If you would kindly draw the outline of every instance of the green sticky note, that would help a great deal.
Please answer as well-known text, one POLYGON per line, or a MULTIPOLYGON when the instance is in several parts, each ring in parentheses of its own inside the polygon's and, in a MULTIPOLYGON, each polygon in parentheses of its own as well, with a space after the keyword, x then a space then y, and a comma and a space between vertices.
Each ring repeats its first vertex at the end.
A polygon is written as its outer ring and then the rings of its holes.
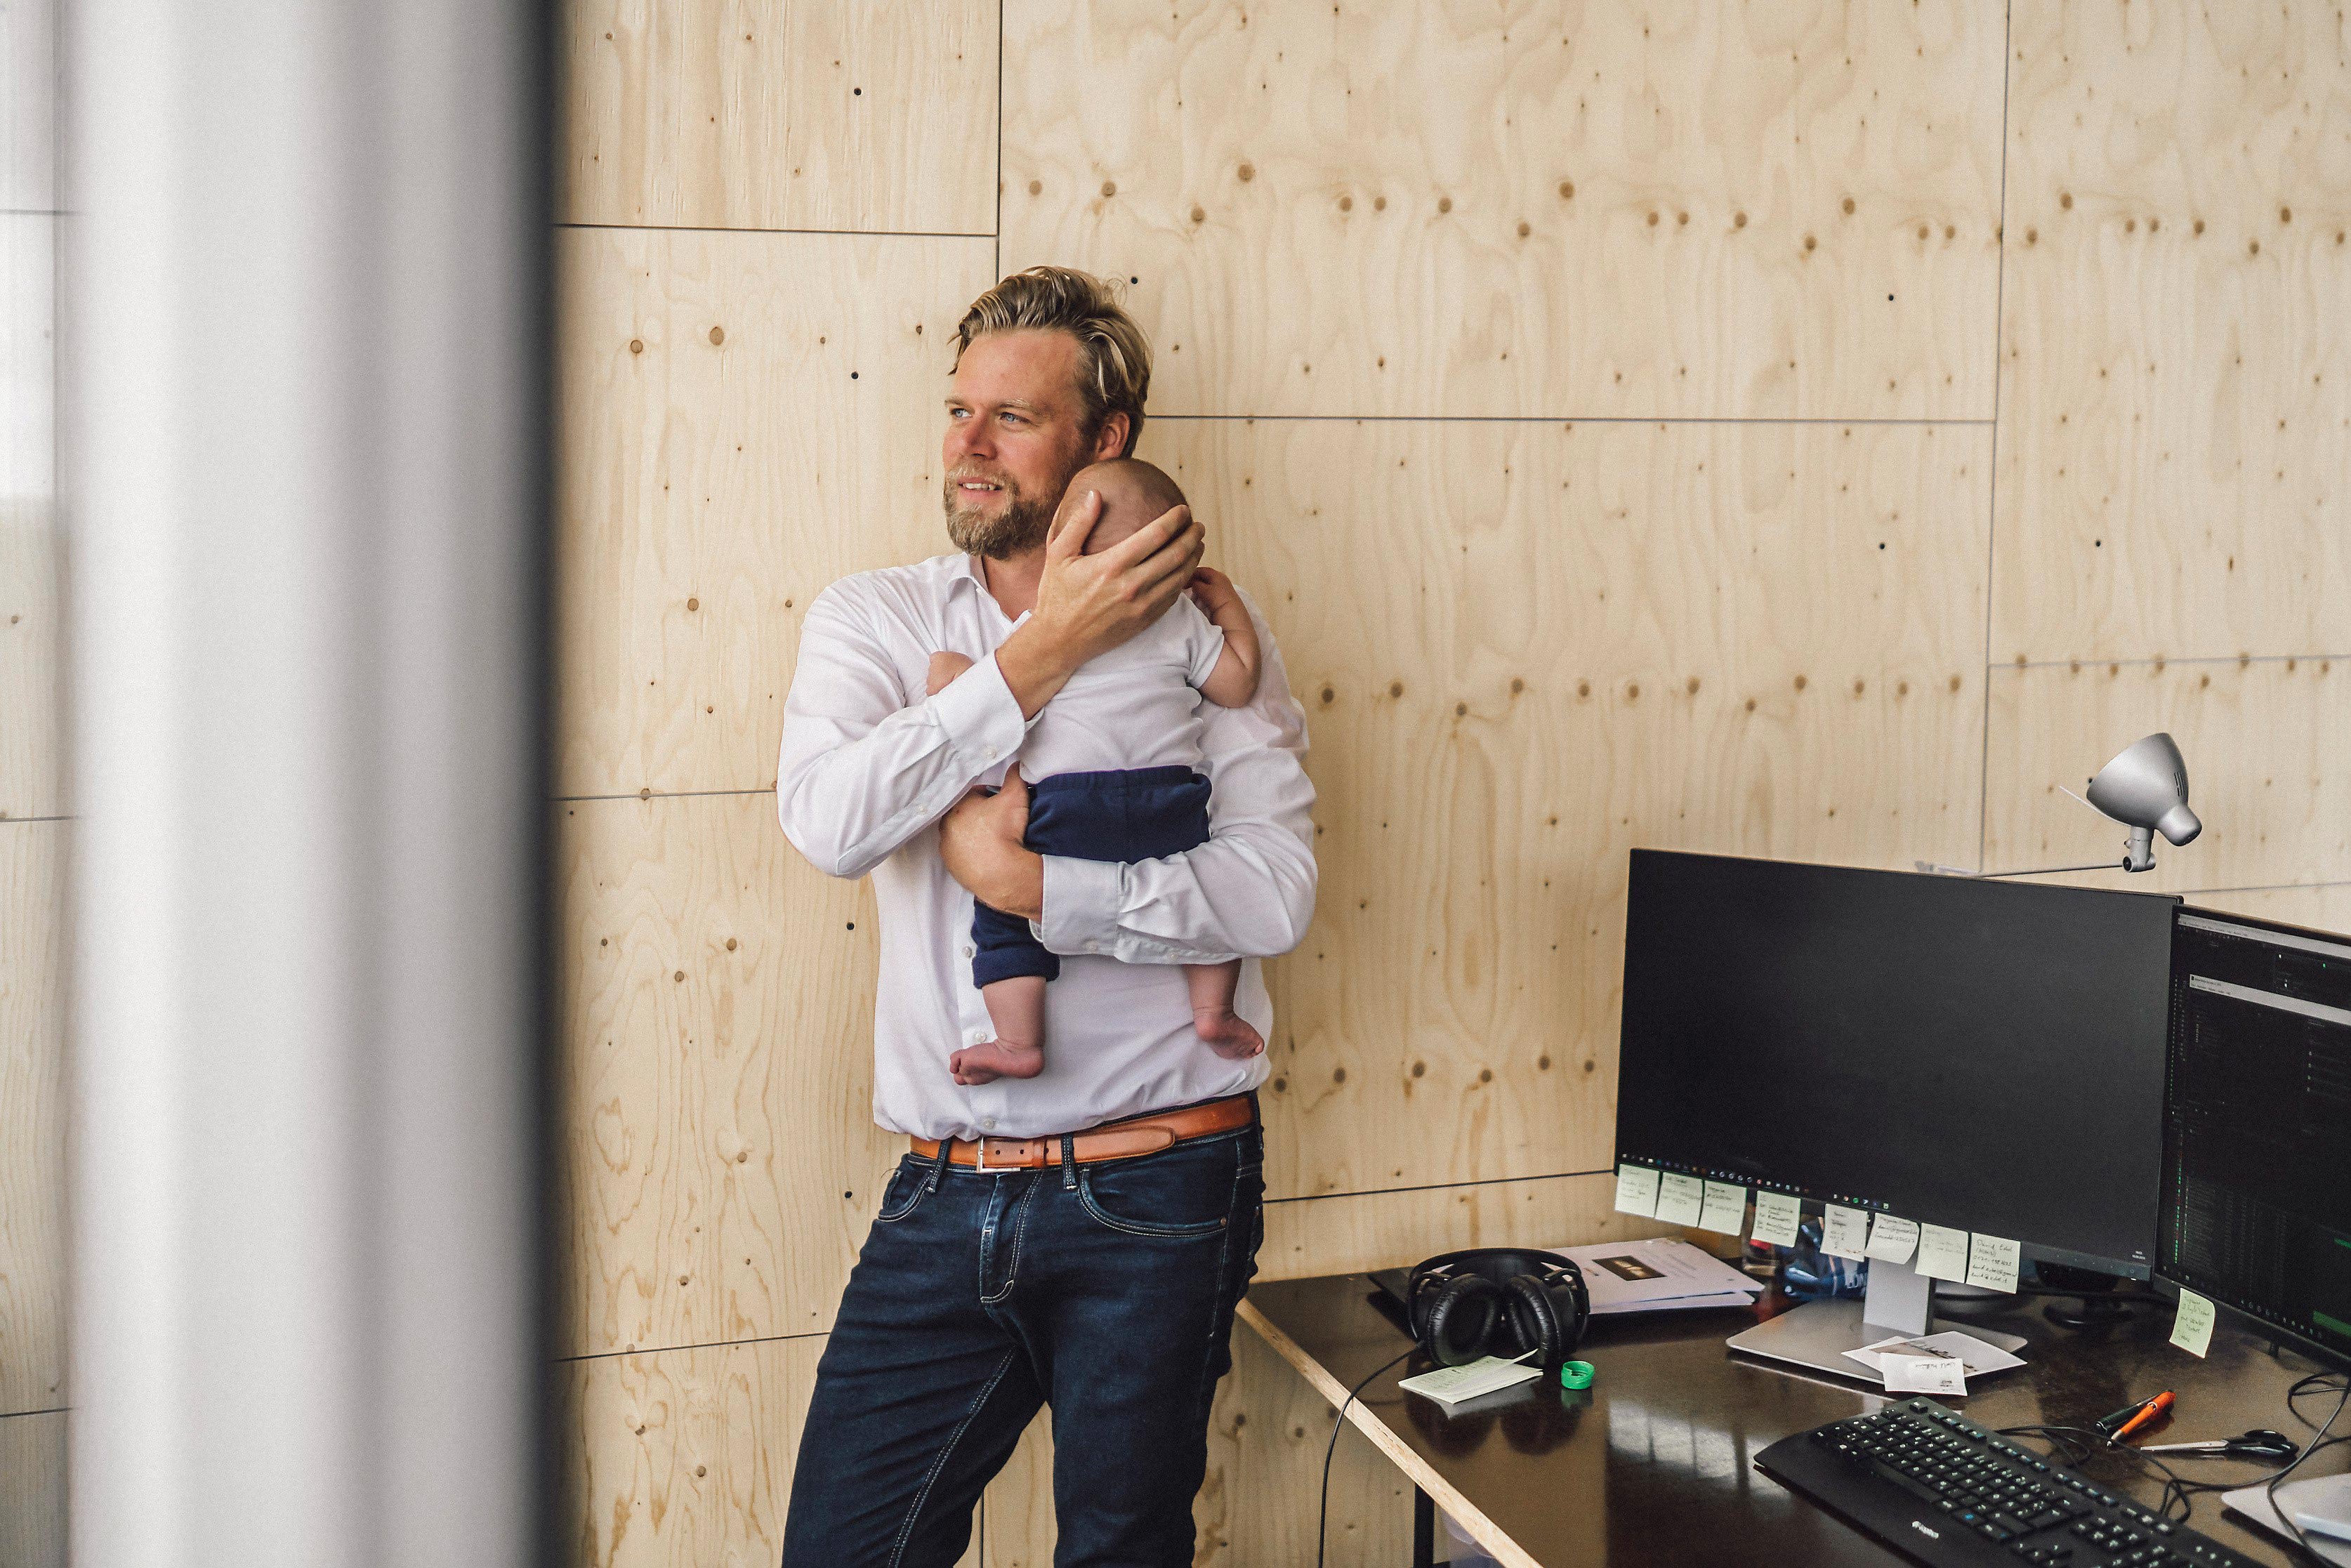
POLYGON ((1626 1163, 1618 1167, 1616 1195, 1614 1206, 1616 1211, 1644 1218, 1655 1217, 1659 1191, 1659 1173, 1654 1169, 1626 1163))
POLYGON ((1659 1198, 1654 1218, 1662 1222, 1687 1227, 1698 1227, 1703 1213, 1705 1183, 1698 1177, 1665 1172, 1661 1179, 1659 1198))
POLYGON ((1743 1186, 1708 1180, 1704 1182, 1703 1206, 1698 1228, 1726 1235, 1738 1236, 1744 1227, 1747 1189, 1743 1186))
POLYGON ((1759 1190, 1755 1196, 1755 1215, 1751 1235, 1754 1241, 1770 1245, 1792 1247, 1797 1243, 1801 1216, 1801 1201, 1792 1195, 1759 1190))
POLYGON ((2183 1288, 2179 1292, 2174 1326, 2169 1338, 2170 1343, 2199 1358, 2206 1356, 2217 1318, 2216 1310, 2212 1301, 2183 1288))
POLYGON ((1972 1232, 1965 1283, 2001 1293, 2013 1293, 2017 1288, 2022 1249, 2018 1241, 1972 1232))
POLYGON ((1967 1272, 1969 1250, 1969 1235, 1968 1231, 1928 1224, 1921 1225, 1915 1270, 1928 1278, 1956 1281, 1964 1281, 1967 1272))

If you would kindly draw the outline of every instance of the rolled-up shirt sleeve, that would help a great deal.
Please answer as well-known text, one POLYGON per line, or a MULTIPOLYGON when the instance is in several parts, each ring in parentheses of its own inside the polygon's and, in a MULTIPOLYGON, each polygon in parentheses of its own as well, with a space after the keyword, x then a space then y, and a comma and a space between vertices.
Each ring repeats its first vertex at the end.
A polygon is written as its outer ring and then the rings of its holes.
POLYGON ((1134 963, 1214 963, 1235 957, 1268 957, 1290 951, 1303 938, 1313 912, 1317 875, 1312 846, 1314 791, 1302 766, 1307 742, 1303 714, 1290 690, 1279 650, 1255 603, 1244 596, 1263 652, 1263 668, 1257 695, 1248 706, 1230 710, 1203 705, 1205 768, 1212 786, 1210 841, 1183 854, 1129 863, 1045 856, 1042 919, 1031 924, 1046 948, 1061 955, 1099 954, 1134 963))
POLYGON ((983 658, 935 695, 914 700, 902 688, 895 660, 837 584, 812 602, 803 626, 799 660, 786 706, 777 789, 779 821, 789 841, 817 869, 840 877, 861 877, 940 817, 990 769, 1018 750, 1029 727, 993 657, 983 658))

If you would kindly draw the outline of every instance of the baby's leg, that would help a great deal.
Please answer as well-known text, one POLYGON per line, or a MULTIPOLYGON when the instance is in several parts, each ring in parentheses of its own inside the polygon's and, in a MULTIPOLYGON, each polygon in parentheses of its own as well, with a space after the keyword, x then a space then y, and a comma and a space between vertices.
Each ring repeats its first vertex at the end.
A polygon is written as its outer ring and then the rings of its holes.
POLYGON ((1232 1010, 1241 963, 1238 958, 1216 964, 1184 965, 1196 1033, 1220 1056, 1232 1060, 1248 1060, 1261 1053, 1265 1046, 1259 1032, 1232 1010))
POLYGON ((967 1047, 950 1055, 949 1069, 956 1083, 969 1085, 988 1082, 999 1077, 1026 1078, 1037 1076, 1043 1068, 1042 1046, 1048 980, 1039 975, 1017 975, 984 985, 980 989, 998 1038, 967 1047))
POLYGON ((963 655, 950 652, 941 652, 931 656, 927 671, 926 695, 935 695, 972 666, 973 661, 963 655))

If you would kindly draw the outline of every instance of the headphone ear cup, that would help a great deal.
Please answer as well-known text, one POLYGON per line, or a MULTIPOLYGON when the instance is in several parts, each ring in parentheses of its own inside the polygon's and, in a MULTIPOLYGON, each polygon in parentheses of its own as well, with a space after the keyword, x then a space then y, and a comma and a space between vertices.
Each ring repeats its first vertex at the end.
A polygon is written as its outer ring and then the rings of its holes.
POLYGON ((1555 1373, 1565 1359, 1564 1329, 1541 1281, 1530 1273, 1514 1277, 1506 1287, 1509 1312, 1518 1343, 1512 1349, 1517 1354, 1535 1352, 1546 1375, 1555 1373))
POLYGON ((1505 1308, 1502 1289, 1489 1280, 1472 1273, 1448 1281, 1440 1287, 1429 1307, 1421 1340, 1423 1347, 1443 1366, 1465 1365, 1486 1354, 1505 1308))

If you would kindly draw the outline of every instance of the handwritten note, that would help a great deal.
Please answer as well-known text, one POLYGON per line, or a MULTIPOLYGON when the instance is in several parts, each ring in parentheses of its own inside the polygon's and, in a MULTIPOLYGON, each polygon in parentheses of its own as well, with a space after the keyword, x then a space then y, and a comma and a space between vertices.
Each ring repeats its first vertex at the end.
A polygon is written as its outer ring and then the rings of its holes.
POLYGON ((1708 1180, 1704 1183, 1704 1201, 1698 1228, 1733 1236, 1739 1235, 1744 1227, 1747 1188, 1743 1186, 1708 1180))
POLYGON ((2177 1313, 2168 1343, 2199 1358, 2206 1356, 2217 1318, 2216 1307, 2210 1301, 2183 1288, 2179 1292, 2177 1313))
POLYGON ((1541 1376, 1539 1368, 1523 1364, 1524 1357, 1509 1361, 1489 1356, 1463 1365, 1442 1368, 1401 1380, 1398 1387, 1425 1395, 1447 1404, 1454 1404, 1541 1376))
POLYGON ((1866 1257, 1899 1265, 1909 1261, 1919 1238, 1919 1228, 1917 1223, 1887 1214, 1881 1213, 1875 1216, 1866 1249, 1866 1257))
POLYGON ((1759 1190, 1755 1196, 1755 1213, 1751 1239, 1756 1242, 1777 1246, 1793 1246, 1797 1242, 1801 1218, 1801 1201, 1792 1195, 1759 1190))
POLYGON ((1660 1192, 1654 1218, 1664 1223, 1691 1227, 1698 1226, 1703 1214, 1705 1185, 1700 1178, 1666 1172, 1661 1178, 1660 1192))
POLYGON ((1969 1250, 1969 1232, 1926 1223, 1922 1226, 1916 1266, 1917 1272, 1928 1278, 1955 1281, 1964 1281, 1967 1271, 1969 1250))
POLYGON ((1651 1218, 1656 1213, 1659 1190, 1659 1173, 1654 1169, 1626 1163, 1618 1167, 1614 1208, 1618 1212, 1651 1218))
POLYGON ((1963 1396, 1966 1392, 1963 1363, 1954 1356, 1888 1354, 1879 1356, 1884 1386, 1887 1392, 1953 1396, 1963 1396))
POLYGON ((1822 1250, 1831 1256, 1858 1260, 1866 1257, 1868 1214, 1864 1210, 1831 1204, 1826 1205, 1822 1250))
POLYGON ((2021 1251, 2020 1244, 2013 1240, 1973 1232, 1971 1239, 1965 1283, 2002 1293, 2013 1293, 2017 1288, 2021 1251))

